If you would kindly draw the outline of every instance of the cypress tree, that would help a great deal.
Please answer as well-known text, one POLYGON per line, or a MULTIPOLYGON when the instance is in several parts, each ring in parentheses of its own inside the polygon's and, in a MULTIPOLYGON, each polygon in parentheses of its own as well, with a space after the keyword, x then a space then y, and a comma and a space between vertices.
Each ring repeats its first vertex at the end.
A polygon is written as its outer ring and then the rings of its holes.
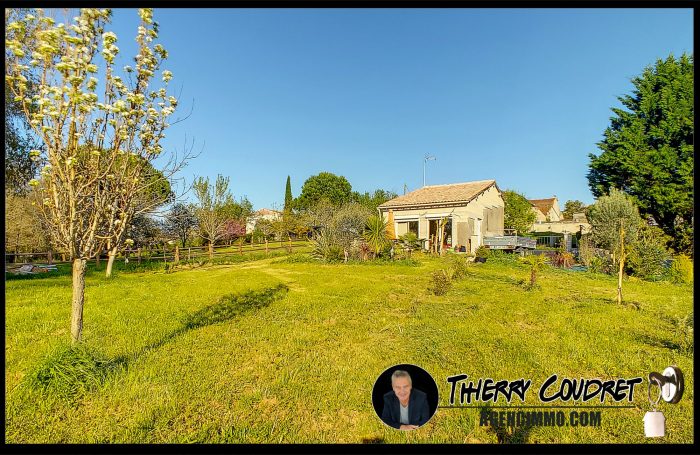
POLYGON ((286 183, 286 187, 284 205, 284 210, 287 211, 291 209, 291 207, 293 199, 291 187, 291 183, 290 176, 288 175, 286 183))

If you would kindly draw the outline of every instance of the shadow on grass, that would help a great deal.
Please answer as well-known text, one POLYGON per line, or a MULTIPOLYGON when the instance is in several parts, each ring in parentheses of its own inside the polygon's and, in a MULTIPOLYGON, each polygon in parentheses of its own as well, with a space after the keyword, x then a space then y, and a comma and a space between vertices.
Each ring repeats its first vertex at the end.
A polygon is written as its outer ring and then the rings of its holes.
POLYGON ((265 307, 285 296, 289 288, 282 283, 276 286, 258 291, 250 291, 222 296, 217 303, 208 306, 185 316, 178 327, 153 343, 145 346, 137 352, 108 359, 95 350, 83 344, 61 346, 44 359, 27 377, 27 384, 33 389, 48 393, 60 398, 71 400, 97 388, 103 384, 111 377, 128 370, 129 366, 148 353, 161 347, 188 331, 207 326, 228 321, 245 314, 265 307))
MULTIPOLYGON (((527 444, 530 433, 534 425, 526 421, 523 425, 518 426, 516 420, 516 426, 500 425, 488 425, 488 431, 496 435, 499 444, 527 444)), ((488 404, 479 408, 480 416, 483 412, 489 414, 494 412, 488 404)), ((497 418, 494 423, 498 422, 497 418)))
POLYGON ((693 338, 676 334, 675 340, 665 339, 644 334, 636 334, 635 337, 639 342, 646 344, 652 347, 671 350, 683 355, 693 356, 694 352, 693 338))

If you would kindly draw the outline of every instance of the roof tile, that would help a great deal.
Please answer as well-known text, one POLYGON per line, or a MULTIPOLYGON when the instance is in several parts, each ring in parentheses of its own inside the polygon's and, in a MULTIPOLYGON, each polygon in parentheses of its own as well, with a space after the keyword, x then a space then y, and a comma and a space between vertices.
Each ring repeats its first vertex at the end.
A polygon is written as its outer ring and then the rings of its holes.
POLYGON ((445 203, 449 203, 468 202, 491 186, 495 184, 495 180, 485 180, 468 182, 451 184, 426 186, 406 194, 390 200, 380 205, 379 208, 394 208, 421 205, 425 205, 445 203))

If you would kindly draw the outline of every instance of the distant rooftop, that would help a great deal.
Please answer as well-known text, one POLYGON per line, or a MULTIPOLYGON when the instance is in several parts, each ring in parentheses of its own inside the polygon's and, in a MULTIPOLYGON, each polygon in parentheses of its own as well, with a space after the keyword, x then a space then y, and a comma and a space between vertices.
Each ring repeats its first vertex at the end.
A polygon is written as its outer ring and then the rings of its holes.
POLYGON ((551 198, 539 199, 530 199, 528 200, 532 205, 538 209, 545 215, 546 215, 553 206, 556 199, 556 197, 551 198))
POLYGON ((263 208, 253 213, 255 214, 254 215, 262 216, 266 215, 270 215, 281 214, 281 212, 274 210, 266 208, 263 208))
POLYGON ((428 205, 446 203, 467 203, 480 194, 492 186, 497 184, 494 179, 484 180, 460 183, 426 186, 388 201, 380 205, 379 208, 392 208, 428 205))

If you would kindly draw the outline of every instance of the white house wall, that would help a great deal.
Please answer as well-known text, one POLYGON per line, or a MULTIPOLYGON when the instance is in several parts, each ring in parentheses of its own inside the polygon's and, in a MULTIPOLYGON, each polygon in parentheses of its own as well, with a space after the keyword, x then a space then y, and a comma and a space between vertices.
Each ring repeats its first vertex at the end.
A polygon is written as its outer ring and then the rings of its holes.
MULTIPOLYGON (((452 217, 452 230, 451 234, 452 245, 467 245, 467 240, 464 236, 464 228, 469 226, 457 224, 462 223, 469 224, 469 219, 473 219, 473 228, 469 239, 471 239, 471 252, 475 251, 478 246, 483 245, 484 236, 503 235, 503 218, 504 202, 496 187, 492 186, 464 206, 453 207, 415 208, 410 209, 396 208, 392 209, 394 216, 394 228, 397 236, 405 233, 407 225, 400 225, 400 223, 417 220, 419 224, 419 232, 418 237, 422 239, 428 239, 429 225, 429 219, 439 219, 446 216, 452 217), (486 208, 494 210, 491 221, 488 227, 484 216, 486 208), (462 227, 462 235, 457 231, 460 226, 462 227)), ((381 211, 386 221, 389 211, 385 209, 381 211)))

